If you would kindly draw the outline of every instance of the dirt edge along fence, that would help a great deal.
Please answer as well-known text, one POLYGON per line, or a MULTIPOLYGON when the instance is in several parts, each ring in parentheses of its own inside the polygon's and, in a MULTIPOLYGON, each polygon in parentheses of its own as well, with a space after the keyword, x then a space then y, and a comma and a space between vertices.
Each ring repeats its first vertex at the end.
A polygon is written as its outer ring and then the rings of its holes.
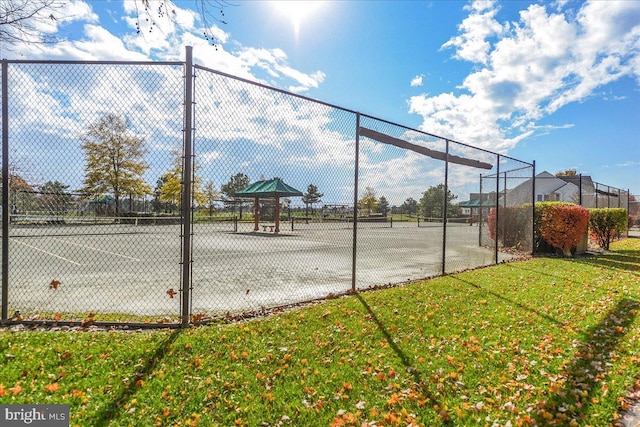
MULTIPOLYGON (((489 234, 485 205, 506 206, 517 186, 535 177, 534 164, 193 64, 191 47, 186 48, 186 62, 2 61, 2 323, 45 323, 63 325, 115 325, 181 327, 211 319, 263 313, 284 306, 493 264, 532 253, 533 209, 527 208, 519 213, 517 244, 502 237, 512 225, 504 220, 489 234), (462 202, 477 195, 481 201, 478 209, 465 211, 462 202), (105 174, 105 164, 119 164, 118 173, 105 174)), ((535 205, 535 192, 522 193, 522 204, 535 205)))

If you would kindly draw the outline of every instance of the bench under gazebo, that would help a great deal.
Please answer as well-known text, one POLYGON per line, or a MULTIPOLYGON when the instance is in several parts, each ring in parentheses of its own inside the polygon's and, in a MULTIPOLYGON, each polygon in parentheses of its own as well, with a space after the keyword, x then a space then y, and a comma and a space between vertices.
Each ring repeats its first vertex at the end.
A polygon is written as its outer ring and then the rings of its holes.
POLYGON ((263 198, 275 199, 275 226, 274 233, 279 233, 280 215, 280 206, 279 201, 280 197, 302 196, 304 194, 285 183, 279 178, 275 178, 268 180, 262 180, 251 184, 235 193, 236 197, 250 197, 254 198, 254 231, 259 231, 259 223, 260 219, 259 206, 259 199, 263 198))

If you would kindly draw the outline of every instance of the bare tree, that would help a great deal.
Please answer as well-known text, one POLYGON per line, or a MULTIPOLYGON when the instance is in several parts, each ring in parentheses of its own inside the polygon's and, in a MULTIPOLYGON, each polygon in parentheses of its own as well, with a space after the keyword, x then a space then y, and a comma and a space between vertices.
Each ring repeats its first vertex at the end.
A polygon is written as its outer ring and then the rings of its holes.
MULTIPOLYGON (((143 32, 141 22, 144 21, 148 27, 148 31, 151 32, 158 27, 157 19, 173 19, 176 13, 172 0, 135 0, 136 18, 136 29, 139 35, 143 32)), ((202 22, 203 32, 203 37, 212 45, 217 47, 219 40, 211 30, 211 24, 216 23, 223 24, 227 24, 224 11, 225 7, 235 6, 234 4, 225 0, 193 0, 202 22)))
POLYGON ((51 43, 55 41, 55 36, 43 32, 42 27, 60 18, 58 14, 65 5, 65 0, 0 0, 0 43, 11 45, 27 43, 51 43))
MULTIPOLYGON (((61 15, 69 0, 0 0, 0 43, 12 46, 24 44, 50 44, 58 40, 55 34, 44 32, 42 28, 66 17, 61 15)), ((170 0, 133 0, 135 5, 136 23, 136 29, 140 35, 142 26, 151 31, 158 28, 158 19, 165 19, 173 20, 176 15, 174 3, 170 0), (147 25, 140 25, 143 21, 147 25)), ((225 0, 193 0, 202 23, 203 37, 215 47, 219 42, 212 30, 212 23, 226 24, 224 9, 235 5, 225 0)))

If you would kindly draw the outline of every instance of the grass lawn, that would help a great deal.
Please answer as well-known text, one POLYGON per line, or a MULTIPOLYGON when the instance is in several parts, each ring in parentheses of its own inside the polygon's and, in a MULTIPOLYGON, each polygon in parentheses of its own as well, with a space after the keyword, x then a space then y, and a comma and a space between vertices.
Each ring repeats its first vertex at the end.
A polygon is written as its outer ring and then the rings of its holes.
POLYGON ((178 331, 102 332, 0 331, 0 403, 69 403, 72 425, 89 426, 125 425, 290 426, 524 425, 603 426, 614 424, 625 394, 640 377, 640 239, 629 239, 613 244, 611 253, 575 259, 541 258, 470 271, 395 288, 346 297, 244 323, 218 324, 178 331))

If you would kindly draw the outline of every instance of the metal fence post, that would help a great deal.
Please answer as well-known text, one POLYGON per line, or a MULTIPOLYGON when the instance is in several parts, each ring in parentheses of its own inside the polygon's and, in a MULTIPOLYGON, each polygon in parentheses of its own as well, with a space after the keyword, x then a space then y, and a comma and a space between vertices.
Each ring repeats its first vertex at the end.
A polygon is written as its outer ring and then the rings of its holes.
POLYGON ((582 191, 583 193, 582 184, 582 174, 579 174, 579 205, 582 206, 583 206, 583 196, 582 191))
POLYGON ((532 164, 533 165, 532 176, 532 256, 535 252, 536 232, 536 161, 534 160, 532 164))
MULTIPOLYGON (((481 172, 479 175, 480 180, 479 185, 479 190, 480 200, 478 210, 478 230, 479 228, 478 237, 478 246, 482 248, 482 215, 483 195, 483 191, 482 187, 483 179, 481 172)), ((471 213, 471 217, 473 220, 473 207, 470 208, 471 213)))
POLYGON ((356 292, 356 268, 357 246, 357 235, 358 213, 357 205, 358 203, 358 184, 359 176, 358 172, 359 166, 359 154, 360 122, 360 113, 356 113, 356 128, 355 151, 354 193, 354 202, 353 225, 352 259, 352 291, 356 292))
POLYGON ((182 292, 181 327, 188 327, 190 320, 190 296, 191 274, 192 269, 191 248, 192 225, 191 221, 192 179, 192 119, 193 97, 193 77, 192 46, 186 46, 185 81, 184 122, 184 164, 183 175, 182 214, 183 218, 182 235, 182 292))
POLYGON ((499 196, 500 190, 499 192, 500 178, 500 156, 498 153, 497 157, 496 184, 496 204, 495 227, 495 246, 494 250, 495 254, 495 264, 498 264, 499 234, 499 216, 500 218, 499 211, 500 206, 499 201, 499 196))
POLYGON ((447 211, 448 199, 448 175, 449 145, 449 141, 447 138, 446 143, 445 172, 444 186, 443 207, 442 213, 443 227, 442 257, 442 274, 444 275, 446 272, 446 249, 447 227, 447 217, 448 209, 447 211))
MULTIPOLYGON (((631 209, 630 204, 631 200, 630 199, 631 195, 630 194, 630 189, 627 189, 627 203, 626 208, 627 212, 627 216, 631 214, 631 209)), ((627 230, 626 237, 629 238, 629 232, 630 226, 627 226, 627 230)), ((633 226, 633 223, 630 225, 633 226)))
POLYGON ((2 322, 8 321, 8 280, 9 266, 8 262, 9 242, 9 221, 10 217, 9 198, 9 150, 8 131, 9 127, 8 120, 8 63, 6 59, 2 59, 2 79, 1 83, 2 99, 2 169, 3 173, 2 178, 2 287, 1 294, 2 298, 1 317, 2 322))

